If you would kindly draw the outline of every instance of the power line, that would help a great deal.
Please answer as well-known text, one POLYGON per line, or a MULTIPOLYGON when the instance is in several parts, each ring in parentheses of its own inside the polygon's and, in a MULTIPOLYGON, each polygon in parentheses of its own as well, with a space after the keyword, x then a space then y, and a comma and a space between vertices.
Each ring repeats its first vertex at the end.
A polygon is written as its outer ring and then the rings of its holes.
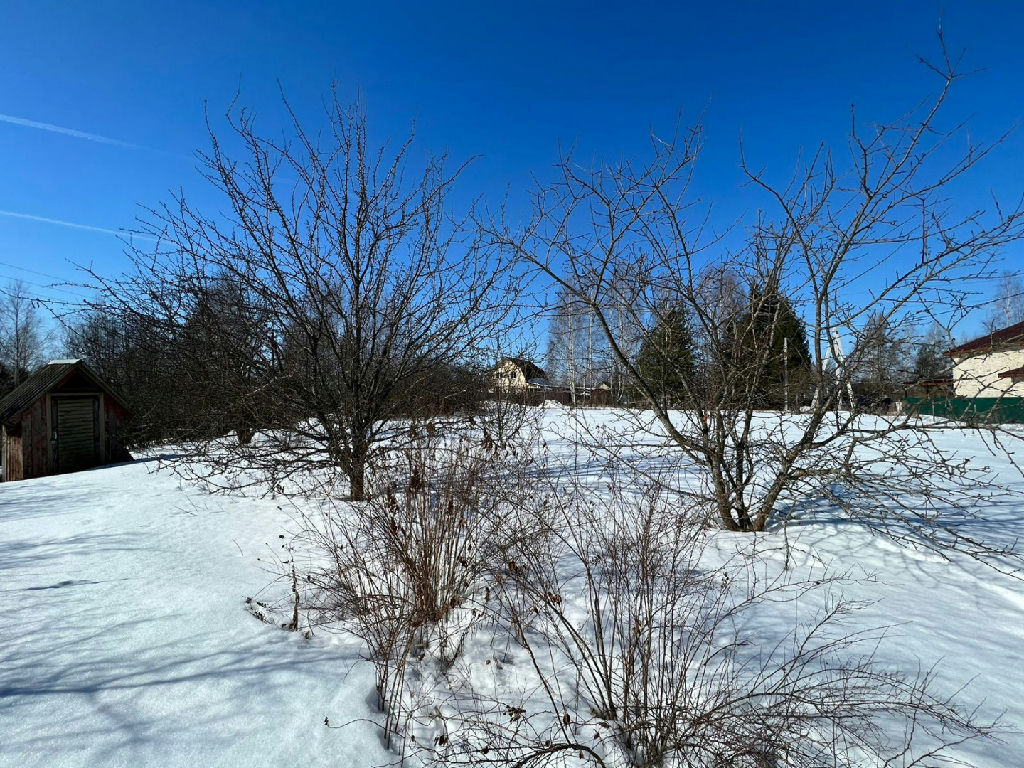
MULTIPOLYGON (((13 283, 21 283, 25 285, 32 286, 43 291, 53 292, 54 291, 64 293, 84 299, 90 298, 89 294, 84 293, 54 285, 43 284, 35 281, 27 280, 17 275, 0 274, 0 279, 8 280, 13 283)), ((0 287, 0 292, 7 296, 15 295, 7 288, 0 287)), ((43 297, 30 297, 41 301, 43 297)))
POLYGON ((0 261, 0 266, 10 268, 44 277, 49 278, 55 281, 61 281, 61 277, 47 273, 2 261, 0 261))

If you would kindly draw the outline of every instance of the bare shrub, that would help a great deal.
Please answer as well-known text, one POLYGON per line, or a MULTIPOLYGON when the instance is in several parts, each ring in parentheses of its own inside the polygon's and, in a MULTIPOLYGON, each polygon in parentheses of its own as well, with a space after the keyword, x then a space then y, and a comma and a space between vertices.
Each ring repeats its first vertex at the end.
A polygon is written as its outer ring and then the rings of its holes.
POLYGON ((514 455, 519 451, 535 445, 538 439, 537 429, 538 413, 536 409, 528 405, 512 393, 502 390, 496 390, 478 415, 477 419, 485 441, 499 451, 509 451, 514 455))
POLYGON ((430 757, 442 764, 654 766, 755 768, 806 766, 912 765, 941 757, 946 746, 989 734, 990 728, 931 692, 930 675, 907 674, 879 666, 873 653, 883 631, 855 631, 844 624, 852 606, 834 597, 830 588, 839 580, 814 567, 802 581, 787 574, 771 551, 739 556, 722 535, 709 536, 659 490, 628 494, 613 485, 610 502, 577 486, 550 497, 559 546, 532 549, 533 557, 509 562, 502 580, 501 607, 504 622, 528 656, 535 682, 523 684, 521 700, 481 697, 460 703, 462 721, 442 748, 429 749, 430 757), (779 630, 798 601, 820 606, 808 621, 779 630))
POLYGON ((329 566, 308 577, 316 591, 311 606, 319 624, 339 622, 367 643, 370 659, 375 664, 378 699, 385 716, 385 739, 394 735, 403 713, 403 685, 409 661, 431 659, 445 670, 456 660, 466 637, 487 614, 484 610, 491 597, 490 578, 507 561, 518 559, 547 528, 522 501, 524 494, 521 479, 533 460, 528 450, 500 444, 479 433, 443 434, 429 425, 412 425, 407 442, 374 468, 369 500, 346 509, 336 508, 308 526, 316 544, 328 558, 329 566))

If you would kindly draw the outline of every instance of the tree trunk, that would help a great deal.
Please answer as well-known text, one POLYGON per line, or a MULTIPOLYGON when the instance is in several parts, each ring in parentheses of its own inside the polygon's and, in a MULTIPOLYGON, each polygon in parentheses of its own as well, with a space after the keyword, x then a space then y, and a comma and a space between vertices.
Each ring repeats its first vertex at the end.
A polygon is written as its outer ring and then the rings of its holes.
POLYGON ((365 475, 369 450, 367 441, 357 439, 353 439, 351 455, 348 470, 348 475, 350 482, 350 501, 364 501, 366 497, 365 488, 365 475))
POLYGON ((350 483, 350 501, 365 501, 365 462, 359 463, 353 463, 349 473, 350 483))

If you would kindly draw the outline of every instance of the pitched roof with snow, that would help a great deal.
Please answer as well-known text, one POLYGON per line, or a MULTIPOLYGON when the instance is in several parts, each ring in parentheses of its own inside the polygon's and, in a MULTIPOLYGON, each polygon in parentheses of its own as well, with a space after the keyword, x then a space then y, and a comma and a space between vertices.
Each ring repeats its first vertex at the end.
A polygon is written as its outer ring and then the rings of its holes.
POLYGON ((0 423, 10 423, 41 396, 57 386, 75 370, 80 370, 98 386, 113 396, 121 405, 125 405, 123 399, 106 384, 80 360, 75 359, 54 360, 36 371, 20 385, 0 400, 0 423))
POLYGON ((966 342, 945 352, 945 356, 964 356, 975 352, 990 351, 996 348, 1017 347, 1024 347, 1024 321, 976 338, 966 342))
POLYGON ((525 378, 529 381, 535 379, 542 379, 546 380, 547 376, 544 370, 531 361, 522 358, 508 357, 502 361, 512 363, 520 369, 523 373, 525 378))

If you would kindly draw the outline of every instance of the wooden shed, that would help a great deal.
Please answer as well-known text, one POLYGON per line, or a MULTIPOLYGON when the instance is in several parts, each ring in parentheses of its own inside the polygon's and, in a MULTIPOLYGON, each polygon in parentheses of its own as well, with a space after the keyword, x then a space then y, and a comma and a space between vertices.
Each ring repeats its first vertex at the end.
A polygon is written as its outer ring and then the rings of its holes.
POLYGON ((46 364, 0 401, 0 481, 12 481, 75 471, 103 464, 131 459, 124 445, 124 427, 128 412, 123 400, 80 360, 57 360, 46 364))

